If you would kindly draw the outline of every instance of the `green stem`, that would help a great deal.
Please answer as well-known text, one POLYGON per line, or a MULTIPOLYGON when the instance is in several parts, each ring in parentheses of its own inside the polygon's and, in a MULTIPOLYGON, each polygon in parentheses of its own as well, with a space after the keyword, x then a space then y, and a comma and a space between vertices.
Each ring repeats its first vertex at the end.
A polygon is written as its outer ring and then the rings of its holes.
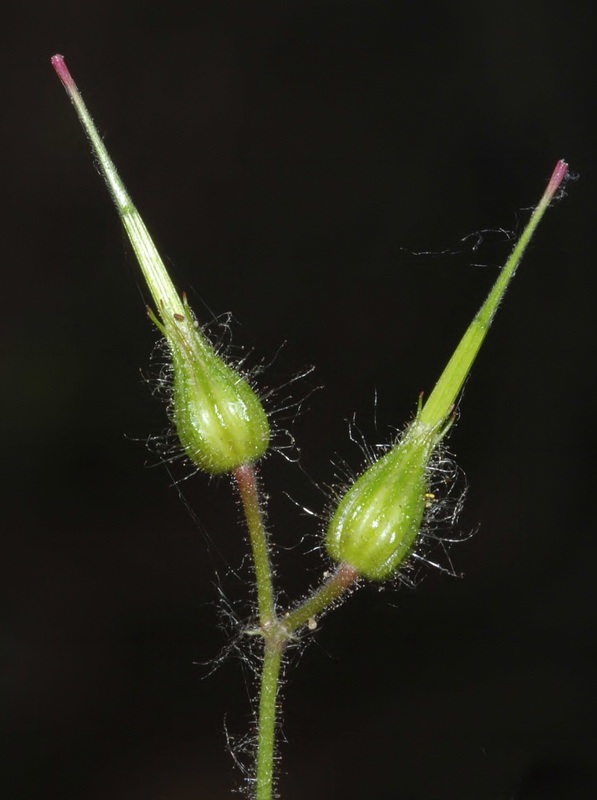
POLYGON ((264 654, 261 678, 258 723, 255 800, 272 800, 273 793, 276 713, 280 671, 284 648, 292 633, 330 605, 355 583, 358 577, 358 571, 346 564, 341 564, 323 586, 297 608, 281 620, 276 616, 268 543, 259 500, 259 493, 254 466, 247 464, 235 469, 234 475, 240 494, 247 523, 254 561, 261 633, 264 640, 264 654))
POLYGON ((281 662, 285 640, 278 638, 271 640, 266 640, 261 680, 258 729, 255 800, 271 800, 273 791, 276 717, 277 700, 281 662))
POLYGON ((264 659, 262 669, 259 706, 255 800, 271 800, 273 795, 276 715, 280 669, 284 647, 293 632, 335 602, 358 578, 358 572, 347 564, 341 564, 320 589, 311 596, 292 612, 281 620, 277 619, 276 624, 262 630, 265 643, 264 659))
POLYGON ((286 631, 292 633, 334 603, 348 589, 355 584, 359 576, 358 571, 348 564, 342 563, 321 587, 296 608, 285 616, 281 621, 286 631))
POLYGON ((271 567, 266 529, 264 525, 255 470, 251 464, 245 464, 235 470, 234 475, 241 496, 252 548, 257 587, 260 627, 264 642, 264 655, 262 669, 258 718, 258 731, 256 765, 256 800, 271 800, 273 791, 276 711, 279 678, 283 649, 289 637, 276 618, 271 567))
POLYGON ((267 537, 263 521, 255 471, 253 464, 246 464, 239 467, 233 472, 241 497, 252 549, 255 571, 260 625, 264 634, 273 626, 276 620, 272 576, 267 537))

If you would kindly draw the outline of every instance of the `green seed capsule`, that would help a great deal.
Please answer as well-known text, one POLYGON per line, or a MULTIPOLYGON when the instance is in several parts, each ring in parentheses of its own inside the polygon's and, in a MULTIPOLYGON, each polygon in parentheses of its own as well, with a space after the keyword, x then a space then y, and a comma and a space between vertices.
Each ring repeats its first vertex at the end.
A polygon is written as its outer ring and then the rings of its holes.
POLYGON ((409 554, 421 527, 428 498, 428 465, 434 450, 443 433, 422 424, 417 417, 406 431, 398 444, 364 473, 345 494, 331 520, 327 531, 326 544, 330 556, 336 561, 345 562, 370 579, 381 580, 390 577, 409 554))
POLYGON ((75 108, 96 155, 102 172, 137 258, 161 319, 150 312, 150 316, 166 337, 172 357, 174 378, 173 397, 173 415, 180 441, 189 457, 199 468, 214 474, 229 472, 262 456, 269 445, 270 428, 265 412, 256 394, 239 373, 224 363, 198 328, 184 295, 181 300, 150 235, 119 176, 62 56, 55 55, 52 62, 75 108))
POLYGON ((267 450, 270 433, 268 419, 259 399, 247 381, 221 359, 199 329, 184 295, 184 314, 162 314, 163 323, 150 312, 151 317, 167 339, 173 360, 174 383, 173 390, 173 415, 179 439, 190 459, 201 469, 214 474, 229 472, 244 464, 257 460, 267 450))
POLYGON ((326 546, 331 557, 352 567, 366 577, 381 580, 391 576, 408 555, 422 526, 425 509, 433 497, 428 490, 428 467, 435 448, 448 429, 454 405, 495 315, 500 302, 542 217, 567 174, 567 163, 559 160, 543 195, 486 300, 466 331, 424 406, 420 406, 416 417, 396 446, 364 473, 344 495, 330 522, 326 537, 326 546))

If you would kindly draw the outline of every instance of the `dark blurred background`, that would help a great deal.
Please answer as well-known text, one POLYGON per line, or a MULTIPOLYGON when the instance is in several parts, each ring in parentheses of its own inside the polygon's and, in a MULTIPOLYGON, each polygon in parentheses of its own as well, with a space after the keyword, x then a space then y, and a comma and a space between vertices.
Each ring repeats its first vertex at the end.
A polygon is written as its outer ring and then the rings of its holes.
MULTIPOLYGON (((180 800, 229 798, 243 780, 226 745, 251 730, 252 674, 232 655, 211 674, 230 637, 223 610, 243 619, 250 613, 250 567, 239 510, 228 480, 193 476, 183 464, 166 471, 147 439, 167 431, 165 411, 143 378, 157 373, 149 358, 157 337, 143 310, 147 293, 75 115, 48 59, 63 52, 125 181, 180 286, 205 323, 231 310, 234 353, 268 364, 259 385, 279 387, 312 364, 318 369, 272 399, 272 408, 307 397, 300 415, 280 414, 301 449, 299 466, 274 453, 261 466, 284 603, 315 585, 328 563, 318 549, 322 523, 299 508, 322 512, 340 460, 359 470, 363 455, 348 437, 352 418, 368 443, 386 442, 412 416, 419 391, 429 391, 513 245, 504 231, 518 233, 560 157, 581 177, 548 213, 473 371, 450 443, 470 486, 465 510, 453 535, 477 534, 449 551, 458 579, 427 566, 416 577, 417 587, 365 587, 323 624, 308 648, 292 654, 283 695, 282 800, 451 800, 580 800, 597 797, 596 726, 597 619, 595 509, 595 156, 594 24, 567 2, 409 3, 385 0, 153 3, 128 0, 82 3, 4 6, 2 403, 3 484, 2 672, 4 797, 95 800, 180 800)), ((431 557, 450 567, 440 548, 431 557)))

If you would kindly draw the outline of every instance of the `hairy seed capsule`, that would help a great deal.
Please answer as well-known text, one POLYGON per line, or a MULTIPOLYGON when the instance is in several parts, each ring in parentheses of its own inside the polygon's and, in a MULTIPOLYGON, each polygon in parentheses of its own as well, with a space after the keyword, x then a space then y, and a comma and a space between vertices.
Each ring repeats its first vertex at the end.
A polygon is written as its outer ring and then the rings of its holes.
POLYGON ((174 376, 173 397, 173 416, 179 439, 190 459, 201 469, 214 474, 229 472, 244 464, 255 461, 263 455, 269 444, 270 429, 268 419, 257 395, 243 377, 221 359, 199 329, 186 300, 183 295, 184 314, 169 315, 163 312, 161 322, 150 311, 150 315, 166 338, 171 352, 174 376))
POLYGON ((405 432, 398 444, 364 473, 349 489, 340 502, 331 520, 327 531, 326 544, 330 556, 335 560, 348 563, 366 577, 376 580, 382 580, 391 576, 408 555, 421 528, 428 498, 428 466, 434 450, 445 430, 430 427, 420 422, 419 414, 405 432))
POLYGON ((503 295, 516 271, 525 250, 544 213, 567 175, 568 164, 559 160, 543 195, 486 300, 471 322, 424 406, 420 405, 416 418, 395 447, 365 472, 344 495, 330 522, 326 537, 326 545, 331 558, 346 563, 367 577, 379 580, 390 577, 409 554, 422 525, 425 511, 434 497, 428 490, 428 467, 435 448, 448 428, 455 403, 494 317, 503 295))
POLYGON ((105 180, 136 255, 159 314, 160 320, 150 311, 150 316, 165 336, 172 356, 174 377, 173 398, 173 417, 181 443, 189 457, 199 468, 214 474, 229 472, 262 456, 268 447, 270 431, 266 414, 256 394, 239 373, 224 363, 197 326, 184 295, 181 299, 146 227, 121 180, 62 56, 56 54, 51 61, 75 108, 96 155, 105 180))

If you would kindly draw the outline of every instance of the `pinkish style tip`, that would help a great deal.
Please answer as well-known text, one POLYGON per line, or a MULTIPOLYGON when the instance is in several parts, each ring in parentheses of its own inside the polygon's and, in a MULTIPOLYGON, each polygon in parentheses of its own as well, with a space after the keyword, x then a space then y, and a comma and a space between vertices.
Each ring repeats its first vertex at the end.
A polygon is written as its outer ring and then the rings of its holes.
POLYGON ((51 62, 63 85, 68 92, 71 92, 76 89, 76 85, 65 63, 63 55, 57 54, 51 58, 51 62))
POLYGON ((568 166, 567 162, 563 160, 559 160, 557 163, 550 180, 545 193, 549 200, 551 200, 557 191, 565 177, 568 171, 568 166))

